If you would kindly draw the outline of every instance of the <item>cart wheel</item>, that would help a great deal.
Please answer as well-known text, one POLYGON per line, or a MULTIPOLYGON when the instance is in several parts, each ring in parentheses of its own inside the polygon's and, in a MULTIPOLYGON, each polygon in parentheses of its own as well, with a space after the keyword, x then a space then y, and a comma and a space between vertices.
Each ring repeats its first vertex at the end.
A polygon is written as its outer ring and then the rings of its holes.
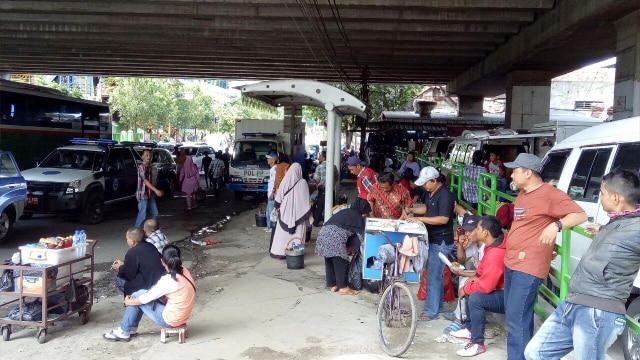
POLYGON ((10 341, 11 329, 10 325, 7 326, 3 326, 1 332, 2 330, 2 335, 3 341, 10 341))
POLYGON ((37 340, 39 344, 42 344, 46 342, 46 340, 47 330, 43 328, 39 330, 37 334, 37 340))
POLYGON ((79 321, 80 325, 85 325, 89 320, 89 312, 87 311, 82 311, 84 312, 80 312, 79 315, 80 320, 79 321))

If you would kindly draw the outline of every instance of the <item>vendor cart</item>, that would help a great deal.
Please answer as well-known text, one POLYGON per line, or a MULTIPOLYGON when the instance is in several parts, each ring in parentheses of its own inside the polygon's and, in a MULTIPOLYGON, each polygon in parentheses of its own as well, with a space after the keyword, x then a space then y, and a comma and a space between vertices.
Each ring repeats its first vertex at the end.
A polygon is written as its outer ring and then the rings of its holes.
POLYGON ((46 250, 33 250, 33 256, 25 255, 25 249, 21 248, 22 252, 22 262, 37 261, 50 261, 57 258, 55 254, 60 253, 64 256, 59 258, 65 262, 53 265, 39 263, 37 267, 25 265, 0 265, 0 273, 8 269, 14 272, 14 291, 0 291, 0 312, 11 307, 18 312, 18 320, 7 317, 0 317, 0 325, 3 341, 9 341, 12 331, 12 325, 29 326, 38 327, 36 338, 39 344, 46 342, 47 328, 57 322, 67 319, 75 314, 79 314, 79 322, 82 326, 88 322, 94 296, 94 250, 97 240, 87 240, 87 244, 45 253, 46 250), (25 320, 24 311, 31 302, 26 299, 38 299, 41 303, 41 316, 39 320, 25 320), (78 296, 76 303, 68 302, 70 283, 76 285, 71 293, 78 296), (66 300, 51 305, 47 302, 57 296, 66 300), (77 294, 78 288, 87 288, 87 294, 77 294), (64 261, 69 256, 73 259, 64 261))
MULTIPOLYGON (((378 257, 379 249, 382 245, 388 244, 388 240, 395 244, 401 244, 405 235, 416 236, 425 242, 427 238, 427 232, 424 224, 417 222, 413 223, 402 220, 371 218, 366 218, 364 243, 362 244, 363 252, 363 279, 376 280, 383 280, 384 276, 384 265, 378 257), (384 235, 388 237, 387 241, 384 235)), ((408 282, 420 282, 420 274, 414 271, 402 272, 402 277, 408 282)))

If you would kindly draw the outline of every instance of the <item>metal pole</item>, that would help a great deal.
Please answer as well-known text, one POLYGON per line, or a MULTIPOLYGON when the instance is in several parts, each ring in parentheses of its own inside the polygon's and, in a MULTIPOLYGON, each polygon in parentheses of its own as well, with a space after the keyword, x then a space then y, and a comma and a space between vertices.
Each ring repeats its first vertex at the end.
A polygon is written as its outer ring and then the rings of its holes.
POLYGON ((331 212, 333 201, 333 191, 329 191, 334 188, 334 181, 335 149, 336 149, 335 142, 337 141, 339 147, 340 139, 335 139, 335 128, 337 121, 335 109, 333 103, 326 103, 325 108, 327 111, 327 155, 326 160, 327 164, 326 169, 325 199, 324 216, 325 223, 331 216, 331 212))
MULTIPOLYGON (((341 114, 336 114, 336 119, 334 135, 335 141, 335 147, 334 160, 335 164, 339 172, 341 167, 341 151, 340 144, 341 146, 342 124, 342 120, 343 118, 341 114)), ((340 181, 339 178, 337 182, 334 187, 336 196, 340 197, 339 196, 340 188, 340 181)), ((333 203, 330 204, 333 206, 333 203)))

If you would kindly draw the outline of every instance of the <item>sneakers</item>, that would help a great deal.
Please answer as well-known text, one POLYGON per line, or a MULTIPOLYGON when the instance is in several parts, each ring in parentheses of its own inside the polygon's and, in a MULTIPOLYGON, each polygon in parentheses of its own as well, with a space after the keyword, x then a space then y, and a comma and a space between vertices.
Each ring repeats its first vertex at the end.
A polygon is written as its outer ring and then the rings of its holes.
POLYGON ((464 357, 469 357, 481 354, 485 352, 486 348, 484 344, 473 343, 468 343, 464 348, 464 349, 459 350, 455 353, 459 356, 464 357))
MULTIPOLYGON (((121 328, 117 328, 108 333, 103 334, 103 338, 108 341, 117 342, 119 341, 124 342, 129 342, 130 338, 130 333, 126 332, 124 332, 121 328)), ((137 328, 136 330, 136 335, 137 333, 137 328)))
POLYGON ((471 339, 471 333, 469 329, 465 328, 459 330, 450 332, 449 336, 450 335, 457 338, 467 339, 471 339))
POLYGON ((456 312, 443 312, 442 315, 446 320, 454 322, 454 321, 458 321, 457 317, 455 313, 456 312))

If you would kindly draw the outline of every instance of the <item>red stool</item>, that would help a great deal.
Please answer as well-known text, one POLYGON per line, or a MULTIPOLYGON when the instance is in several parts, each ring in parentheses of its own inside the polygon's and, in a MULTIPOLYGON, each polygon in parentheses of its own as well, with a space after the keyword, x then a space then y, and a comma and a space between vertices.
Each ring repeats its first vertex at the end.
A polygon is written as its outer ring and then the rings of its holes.
POLYGON ((166 343, 166 340, 167 334, 178 334, 179 343, 184 343, 186 338, 187 329, 187 325, 186 323, 177 327, 169 328, 162 328, 161 331, 161 337, 160 339, 162 343, 166 343))

